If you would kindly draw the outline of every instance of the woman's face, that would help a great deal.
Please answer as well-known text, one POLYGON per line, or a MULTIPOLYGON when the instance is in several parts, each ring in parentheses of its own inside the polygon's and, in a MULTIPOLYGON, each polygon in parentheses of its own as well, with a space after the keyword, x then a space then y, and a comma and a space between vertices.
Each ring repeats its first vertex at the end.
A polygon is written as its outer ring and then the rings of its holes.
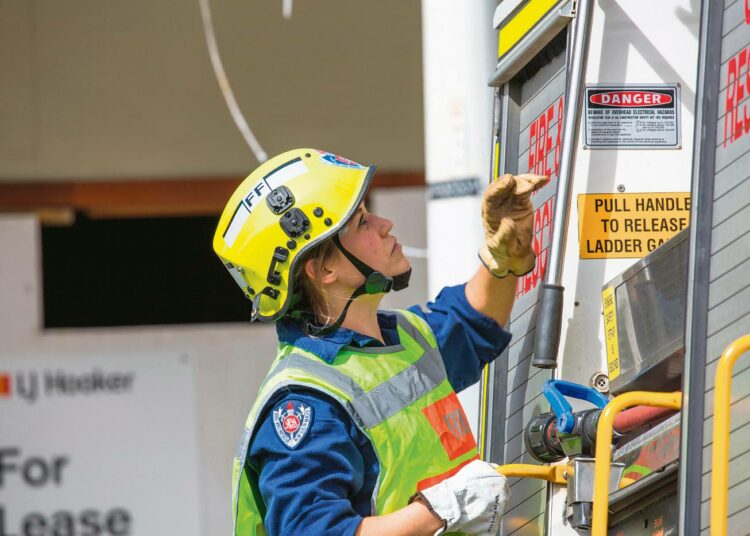
MULTIPOLYGON (((409 260, 403 255, 402 248, 395 236, 389 234, 394 224, 389 220, 375 215, 367 211, 363 203, 361 203, 344 230, 340 235, 340 240, 345 249, 373 269, 382 273, 387 276, 394 276, 405 272, 410 269, 409 260)), ((337 263, 346 281, 350 280, 350 275, 354 275, 358 281, 362 276, 356 268, 339 252, 339 258, 337 263)))

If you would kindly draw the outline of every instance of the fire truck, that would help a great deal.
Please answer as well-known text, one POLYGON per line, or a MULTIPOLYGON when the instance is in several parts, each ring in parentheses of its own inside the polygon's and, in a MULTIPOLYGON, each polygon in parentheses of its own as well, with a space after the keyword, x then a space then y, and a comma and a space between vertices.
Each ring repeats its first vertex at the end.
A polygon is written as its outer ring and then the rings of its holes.
POLYGON ((535 195, 535 271, 521 278, 509 327, 514 337, 506 353, 485 370, 480 389, 478 438, 483 457, 498 464, 511 481, 512 498, 503 520, 502 535, 750 535, 750 352, 750 297, 750 0, 506 0, 499 2, 492 21, 498 33, 497 63, 489 83, 494 89, 491 180, 507 173, 549 174, 551 182, 535 195))

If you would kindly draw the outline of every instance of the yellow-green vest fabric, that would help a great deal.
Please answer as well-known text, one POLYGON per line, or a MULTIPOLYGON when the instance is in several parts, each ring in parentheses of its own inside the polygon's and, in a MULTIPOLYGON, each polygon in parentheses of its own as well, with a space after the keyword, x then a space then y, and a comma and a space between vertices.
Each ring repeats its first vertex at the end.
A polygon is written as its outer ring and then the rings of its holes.
POLYGON ((447 379, 445 367, 432 331, 424 320, 413 312, 397 310, 399 344, 387 347, 343 348, 330 365, 311 353, 290 345, 282 344, 247 419, 234 461, 233 492, 234 536, 266 535, 263 523, 265 507, 257 485, 257 475, 246 459, 255 426, 266 405, 278 390, 291 385, 321 392, 337 400, 371 442, 379 462, 379 473, 372 499, 372 515, 382 515, 404 508, 414 494, 449 477, 471 460, 478 458, 476 444, 456 394, 447 379))

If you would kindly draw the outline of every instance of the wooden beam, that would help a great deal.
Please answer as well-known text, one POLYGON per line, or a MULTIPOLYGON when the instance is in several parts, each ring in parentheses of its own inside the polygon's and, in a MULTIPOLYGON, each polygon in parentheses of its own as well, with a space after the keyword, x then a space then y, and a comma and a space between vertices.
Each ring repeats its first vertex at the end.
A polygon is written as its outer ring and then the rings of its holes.
MULTIPOLYGON (((100 181, 12 182, 0 182, 0 212, 37 212, 41 217, 45 214, 61 214, 65 211, 82 212, 93 218, 129 217, 188 216, 208 216, 220 214, 230 196, 243 178, 178 178, 172 179, 100 181)), ((377 172, 371 188, 389 188, 425 185, 424 172, 377 172)))

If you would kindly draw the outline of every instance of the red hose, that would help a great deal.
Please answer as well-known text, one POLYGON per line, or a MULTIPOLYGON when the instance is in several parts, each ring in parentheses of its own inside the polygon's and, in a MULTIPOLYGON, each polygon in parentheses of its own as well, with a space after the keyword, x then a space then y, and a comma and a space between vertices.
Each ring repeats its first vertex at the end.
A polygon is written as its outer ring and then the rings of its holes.
POLYGON ((674 409, 668 408, 645 406, 637 406, 621 412, 614 418, 614 429, 619 433, 623 434, 631 431, 650 422, 670 416, 676 412, 674 409))

